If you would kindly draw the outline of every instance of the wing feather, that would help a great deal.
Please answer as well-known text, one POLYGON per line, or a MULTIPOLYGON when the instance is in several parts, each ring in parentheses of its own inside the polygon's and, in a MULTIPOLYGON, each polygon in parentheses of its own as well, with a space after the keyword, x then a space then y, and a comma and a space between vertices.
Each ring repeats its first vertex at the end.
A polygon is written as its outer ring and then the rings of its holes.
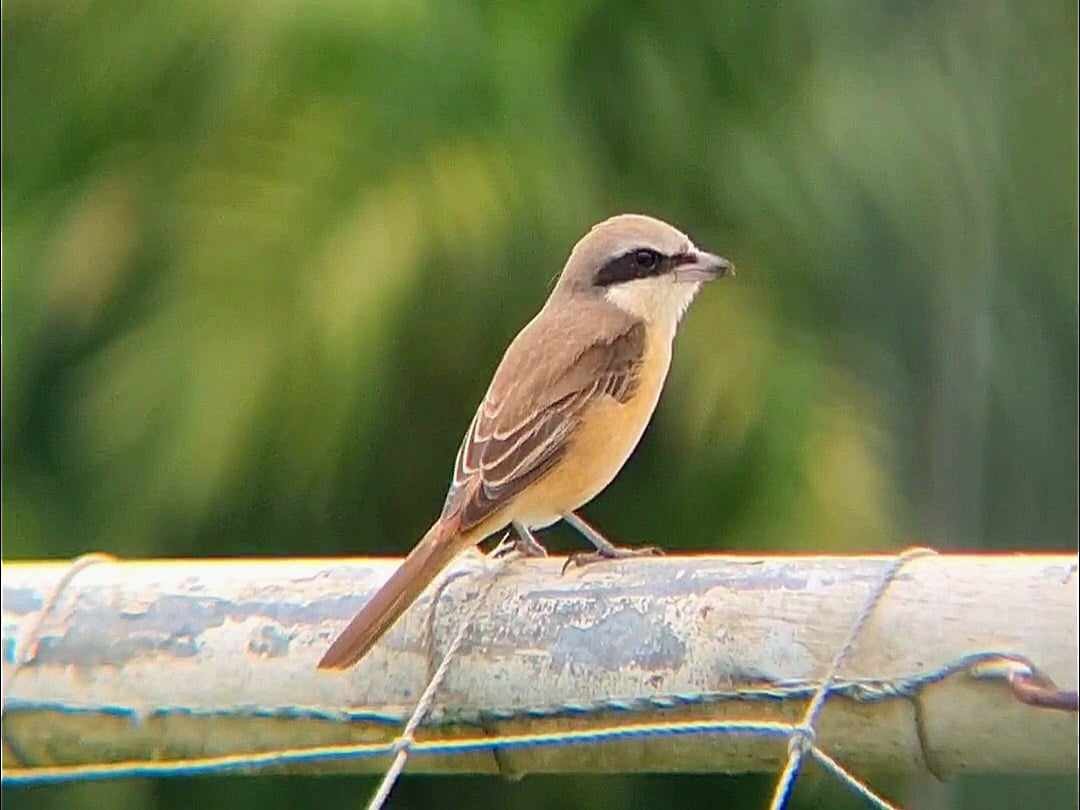
POLYGON ((538 326, 538 317, 511 344, 484 399, 476 413, 460 447, 443 516, 460 513, 463 531, 475 526, 509 502, 517 494, 551 470, 565 452, 588 407, 600 397, 612 397, 623 403, 632 396, 644 352, 645 338, 644 324, 618 314, 602 311, 596 317, 560 323, 549 314, 547 321, 538 326), (544 335, 557 336, 544 341, 544 335))

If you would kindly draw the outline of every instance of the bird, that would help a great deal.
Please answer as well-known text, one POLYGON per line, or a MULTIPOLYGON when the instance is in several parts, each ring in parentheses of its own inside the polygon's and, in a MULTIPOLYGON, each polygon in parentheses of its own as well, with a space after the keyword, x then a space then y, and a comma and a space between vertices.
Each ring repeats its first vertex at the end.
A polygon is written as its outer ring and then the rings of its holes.
POLYGON ((381 588, 362 607, 317 663, 320 669, 345 669, 358 662, 456 555, 500 531, 513 530, 518 550, 531 557, 546 554, 532 532, 564 519, 596 547, 595 554, 574 557, 578 563, 656 553, 656 548, 618 548, 576 512, 614 479, 638 443, 656 407, 671 361, 673 343, 679 321, 705 282, 735 273, 731 261, 698 249, 686 234, 661 220, 639 214, 620 214, 596 224, 575 245, 542 310, 511 341, 459 447, 449 488, 440 516, 381 588))

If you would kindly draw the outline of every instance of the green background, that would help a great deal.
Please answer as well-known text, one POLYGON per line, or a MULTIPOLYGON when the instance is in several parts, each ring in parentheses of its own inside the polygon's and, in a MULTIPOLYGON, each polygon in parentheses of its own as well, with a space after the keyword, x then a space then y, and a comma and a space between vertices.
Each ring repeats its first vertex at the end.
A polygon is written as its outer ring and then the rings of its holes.
MULTIPOLYGON (((414 0, 212 3, 8 1, 3 5, 3 557, 66 557, 97 549, 128 557, 404 553, 438 513, 458 442, 507 342, 541 304, 572 243, 594 222, 619 211, 647 212, 678 224, 702 246, 736 261, 739 278, 705 288, 683 325, 669 382, 655 419, 630 465, 586 513, 614 537, 682 550, 871 551, 924 543, 942 549, 1074 549, 1077 514, 1077 20, 1074 2, 661 2, 443 3, 414 0)), ((763 806, 773 777, 618 778, 403 779, 395 806, 550 807, 763 806)), ((89 786, 8 793, 12 807, 360 806, 373 780, 256 778, 89 786)), ((874 780, 895 797, 926 807, 1072 806, 1075 780, 985 777, 939 786, 874 780)), ((799 786, 800 806, 860 806, 812 768, 799 786)), ((555 551, 582 547, 561 527, 544 538, 555 551)))

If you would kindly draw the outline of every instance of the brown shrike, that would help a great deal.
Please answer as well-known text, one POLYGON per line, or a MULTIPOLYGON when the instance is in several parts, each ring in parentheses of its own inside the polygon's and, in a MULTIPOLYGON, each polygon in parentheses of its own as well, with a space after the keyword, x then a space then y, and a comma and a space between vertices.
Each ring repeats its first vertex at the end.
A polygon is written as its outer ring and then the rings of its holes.
POLYGON ((320 661, 319 668, 345 668, 357 662, 459 552, 512 525, 526 554, 544 554, 530 532, 565 519, 597 546, 597 557, 624 557, 655 550, 616 548, 574 513, 611 483, 639 441, 656 406, 670 364, 673 340, 679 320, 705 281, 734 273, 730 261, 699 250, 684 233, 661 221, 641 215, 620 215, 596 225, 575 245, 555 287, 542 309, 509 345, 458 452, 451 484, 441 515, 391 577, 350 622, 320 661))

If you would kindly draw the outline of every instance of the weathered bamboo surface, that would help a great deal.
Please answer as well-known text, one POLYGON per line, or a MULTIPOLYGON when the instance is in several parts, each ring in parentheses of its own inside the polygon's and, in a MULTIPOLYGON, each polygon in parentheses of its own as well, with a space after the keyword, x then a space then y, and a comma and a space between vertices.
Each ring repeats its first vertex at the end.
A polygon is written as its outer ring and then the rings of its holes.
MULTIPOLYGON (((4 563, 3 580, 4 767, 186 758, 393 739, 456 631, 461 617, 486 584, 492 562, 466 555, 439 589, 432 587, 359 666, 340 674, 317 671, 314 665, 338 630, 390 574, 397 559, 183 560, 96 563, 79 571, 62 589, 34 639, 32 628, 69 563, 4 563)), ((468 630, 420 740, 544 732, 696 719, 796 722, 806 704, 805 687, 821 677, 891 557, 673 556, 613 562, 560 573, 562 559, 521 560, 505 564, 468 630)), ((944 676, 951 664, 982 652, 1024 656, 1062 689, 1077 690, 1077 558, 1064 555, 942 555, 910 560, 891 583, 839 674, 838 682, 865 686, 830 698, 818 726, 817 745, 856 772, 1074 772, 1077 767, 1077 714, 1024 705, 1001 679, 977 679, 967 667, 944 676), (911 694, 888 697, 901 684, 911 694)), ((413 757, 408 770, 471 772, 775 771, 786 755, 785 740, 745 734, 700 735, 413 757)), ((308 770, 380 771, 387 765, 386 758, 305 765, 308 770)))

